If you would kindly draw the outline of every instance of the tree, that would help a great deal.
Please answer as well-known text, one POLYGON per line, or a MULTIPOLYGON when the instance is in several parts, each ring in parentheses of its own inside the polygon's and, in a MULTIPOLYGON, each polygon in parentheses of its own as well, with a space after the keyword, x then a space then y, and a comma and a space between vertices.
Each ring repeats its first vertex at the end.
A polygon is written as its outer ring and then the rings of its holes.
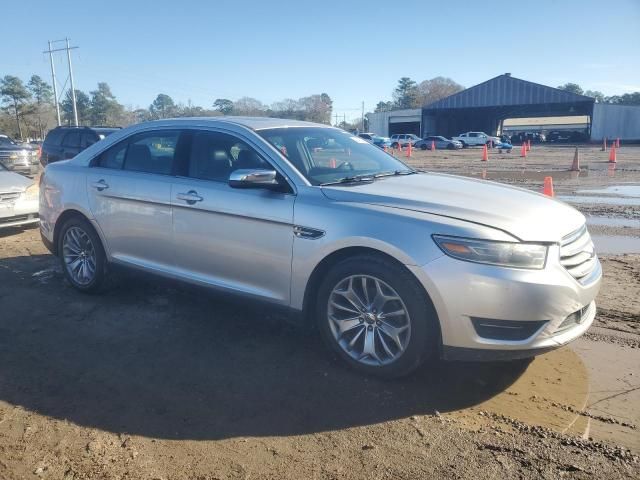
POLYGON ((440 76, 432 79, 423 81, 417 86, 418 94, 417 102, 419 106, 427 105, 454 94, 464 89, 464 87, 449 78, 440 76))
POLYGON ((0 94, 4 103, 7 104, 4 108, 8 111, 12 110, 15 116, 16 123, 18 134, 21 140, 23 139, 22 130, 20 123, 20 117, 26 112, 27 104, 31 97, 31 93, 27 89, 19 78, 14 76, 6 75, 0 82, 0 94))
POLYGON ((398 80, 398 85, 393 93, 396 108, 404 109, 409 108, 415 108, 419 106, 418 99, 418 91, 416 82, 407 77, 403 77, 398 80))
POLYGON ((598 91, 588 90, 587 89, 584 93, 585 96, 591 97, 595 99, 597 103, 602 103, 605 101, 605 97, 603 93, 598 91))
POLYGON ((92 125, 115 125, 119 123, 124 111, 124 107, 117 102, 116 98, 112 93, 109 86, 106 82, 99 82, 97 90, 91 91, 90 110, 90 120, 92 125))
POLYGON ((569 82, 563 85, 557 87, 558 89, 566 91, 580 95, 581 95, 585 94, 583 90, 578 84, 569 82))
POLYGON ((616 96, 606 97, 605 100, 608 103, 616 104, 621 105, 640 105, 640 92, 634 92, 632 93, 627 93, 620 96, 616 96))
POLYGON ((32 75, 27 86, 35 101, 34 108, 37 118, 37 125, 40 138, 44 138, 44 131, 46 128, 47 123, 43 120, 43 116, 50 111, 53 100, 53 92, 51 86, 47 83, 38 75, 32 75))
MULTIPOLYGON (((76 89, 75 91, 78 120, 79 125, 85 124, 89 122, 91 110, 91 104, 90 97, 85 93, 76 89)), ((68 90, 65 95, 65 98, 61 104, 61 108, 64 120, 67 124, 71 124, 74 122, 73 109, 73 103, 71 90, 68 90)))
POLYGON ((151 117, 157 119, 168 118, 175 115, 176 111, 176 106, 172 98, 168 95, 162 93, 157 95, 156 99, 152 103, 149 108, 151 117))
POLYGON ((254 98, 248 97, 243 97, 236 101, 233 105, 233 115, 252 116, 264 116, 267 110, 267 108, 263 103, 258 100, 254 98))
POLYGON ((230 115, 233 110, 234 104, 231 100, 218 98, 213 102, 213 107, 224 115, 230 115))
POLYGON ((390 111, 393 109, 393 102, 389 101, 385 102, 386 101, 379 101, 376 106, 375 109, 375 113, 390 111))

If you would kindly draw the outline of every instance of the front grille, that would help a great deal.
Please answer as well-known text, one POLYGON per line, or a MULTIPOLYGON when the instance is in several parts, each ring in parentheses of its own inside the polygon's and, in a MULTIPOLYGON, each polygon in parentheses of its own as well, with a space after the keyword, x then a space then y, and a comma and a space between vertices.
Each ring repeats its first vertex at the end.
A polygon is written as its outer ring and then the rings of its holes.
POLYGON ((585 224, 579 229, 563 238, 560 247, 560 262, 573 277, 581 283, 587 280, 597 265, 597 258, 594 246, 585 224))
POLYGON ((7 192, 5 193, 0 193, 0 204, 6 205, 7 204, 11 204, 15 203, 21 194, 20 192, 7 192))

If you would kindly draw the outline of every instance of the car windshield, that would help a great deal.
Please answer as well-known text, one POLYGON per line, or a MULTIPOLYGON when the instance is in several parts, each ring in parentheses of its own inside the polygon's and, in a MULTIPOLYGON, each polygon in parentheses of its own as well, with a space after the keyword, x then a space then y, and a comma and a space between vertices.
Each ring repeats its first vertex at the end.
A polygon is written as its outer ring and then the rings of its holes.
POLYGON ((368 142, 347 132, 334 128, 312 127, 290 127, 258 130, 258 133, 281 152, 311 184, 316 185, 339 182, 346 182, 355 178, 373 178, 378 175, 405 174, 412 173, 413 170, 397 159, 368 142))
POLYGON ((16 145, 16 141, 15 143, 10 137, 6 136, 0 136, 0 144, 5 145, 16 145))

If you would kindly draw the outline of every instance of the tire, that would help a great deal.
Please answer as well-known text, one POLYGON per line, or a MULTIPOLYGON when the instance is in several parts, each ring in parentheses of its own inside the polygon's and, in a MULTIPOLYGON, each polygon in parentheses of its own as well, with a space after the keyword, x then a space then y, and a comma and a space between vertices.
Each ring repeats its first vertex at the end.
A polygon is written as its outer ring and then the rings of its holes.
POLYGON ((395 149, 398 148, 399 145, 398 142, 393 142, 391 145, 391 147, 395 149))
POLYGON ((325 276, 318 290, 315 315, 317 326, 324 341, 338 356, 353 368, 365 373, 387 378, 401 377, 410 373, 436 352, 439 342, 438 320, 432 305, 423 288, 412 274, 396 263, 381 256, 369 254, 361 254, 344 260, 333 266, 325 276), (370 308, 357 307, 360 312, 355 311, 354 304, 362 305, 367 302, 352 303, 344 295, 355 293, 357 297, 365 298, 362 277, 365 276, 370 308), (371 339, 369 345, 373 345, 374 357, 365 353, 367 339, 371 339), (382 304, 377 302, 378 286, 387 298, 382 304), (345 314, 349 320, 349 324, 342 324, 345 314), (340 334, 340 325, 346 329, 340 334), (407 315, 397 314, 403 310, 407 315), (381 307, 376 311, 376 303, 381 307))
POLYGON ((454 144, 450 143, 447 145, 447 149, 450 150, 456 149, 455 148, 454 144))
POLYGON ((462 144, 462 148, 464 149, 468 148, 468 146, 465 142, 461 142, 462 144))
POLYGON ((427 145, 425 144, 421 144, 420 147, 421 151, 422 149, 423 151, 428 149, 427 145))
POLYGON ((106 274, 106 256, 100 239, 92 225, 85 218, 74 217, 64 222, 59 235, 57 248, 62 270, 67 280, 76 289, 84 293, 95 293, 99 291, 104 282, 106 274), (77 261, 84 262, 84 271, 82 266, 75 268, 70 267, 77 261), (80 254, 76 254, 79 247, 81 250, 80 254), (93 271, 91 274, 91 265, 93 265, 93 271))

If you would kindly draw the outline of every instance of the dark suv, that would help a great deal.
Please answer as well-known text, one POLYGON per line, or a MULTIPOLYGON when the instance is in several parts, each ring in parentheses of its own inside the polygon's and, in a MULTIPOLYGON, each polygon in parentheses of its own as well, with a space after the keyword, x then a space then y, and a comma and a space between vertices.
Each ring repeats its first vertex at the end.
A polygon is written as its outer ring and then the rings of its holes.
POLYGON ((117 127, 88 127, 60 126, 49 131, 42 146, 40 161, 43 166, 58 161, 72 158, 83 150, 114 132, 120 129, 117 127))

